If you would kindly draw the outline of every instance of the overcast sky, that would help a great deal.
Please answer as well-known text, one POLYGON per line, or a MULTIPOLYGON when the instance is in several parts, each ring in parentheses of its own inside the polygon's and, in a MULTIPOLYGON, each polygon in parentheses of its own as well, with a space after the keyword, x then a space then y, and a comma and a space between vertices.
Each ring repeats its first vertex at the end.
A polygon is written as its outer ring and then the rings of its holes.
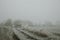
POLYGON ((60 20, 60 0, 0 0, 0 21, 5 20, 9 18, 16 19, 29 20, 31 20, 33 22, 38 22, 51 21, 53 22, 58 21, 60 20))

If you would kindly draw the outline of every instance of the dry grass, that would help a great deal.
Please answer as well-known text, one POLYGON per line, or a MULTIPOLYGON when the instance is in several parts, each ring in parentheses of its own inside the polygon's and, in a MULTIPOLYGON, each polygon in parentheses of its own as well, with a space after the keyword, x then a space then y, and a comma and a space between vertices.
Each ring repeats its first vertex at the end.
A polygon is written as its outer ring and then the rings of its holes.
POLYGON ((13 32, 5 27, 0 27, 0 40, 13 40, 12 36, 13 32))

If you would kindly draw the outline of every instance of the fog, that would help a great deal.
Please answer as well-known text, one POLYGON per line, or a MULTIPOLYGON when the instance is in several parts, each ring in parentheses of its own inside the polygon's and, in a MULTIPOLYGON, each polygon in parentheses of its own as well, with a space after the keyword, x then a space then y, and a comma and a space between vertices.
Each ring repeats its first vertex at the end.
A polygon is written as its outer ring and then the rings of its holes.
POLYGON ((29 20, 36 23, 42 22, 49 21, 53 22, 60 21, 60 0, 0 0, 0 21, 1 23, 4 19, 5 20, 9 18, 12 18, 13 20, 17 19, 21 20, 19 19, 24 20, 29 20))

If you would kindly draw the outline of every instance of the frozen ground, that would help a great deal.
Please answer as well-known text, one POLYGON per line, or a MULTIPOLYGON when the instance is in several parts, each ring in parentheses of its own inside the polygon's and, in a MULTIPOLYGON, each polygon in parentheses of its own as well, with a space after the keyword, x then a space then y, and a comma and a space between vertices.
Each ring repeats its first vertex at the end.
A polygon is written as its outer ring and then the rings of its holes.
POLYGON ((30 26, 19 28, 21 27, 14 27, 12 28, 9 26, 6 27, 5 25, 4 27, 0 27, 0 39, 3 40, 60 40, 60 27, 59 26, 55 27, 57 26, 53 27, 28 27, 30 26), (14 36, 14 37, 13 38, 13 36, 14 36), (15 38, 15 36, 16 36, 16 37, 15 38))
POLYGON ((60 40, 60 30, 59 32, 60 28, 60 27, 25 27, 23 28, 14 28, 15 33, 17 33, 17 36, 21 37, 19 38, 22 39, 25 40, 23 39, 28 40, 60 40), (18 36, 20 35, 22 36, 18 36), (23 34, 21 34, 21 33, 22 33, 23 34), (47 36, 46 37, 46 35, 47 35, 47 36))

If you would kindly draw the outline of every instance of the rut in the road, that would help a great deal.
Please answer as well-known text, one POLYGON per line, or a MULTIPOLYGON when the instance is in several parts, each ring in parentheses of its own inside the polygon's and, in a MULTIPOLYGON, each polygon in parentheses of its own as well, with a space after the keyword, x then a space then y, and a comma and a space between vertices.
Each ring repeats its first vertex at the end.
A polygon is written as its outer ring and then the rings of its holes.
POLYGON ((21 31, 21 33, 22 33, 27 36, 29 37, 26 38, 36 40, 38 39, 32 37, 21 31))
POLYGON ((26 29, 22 29, 24 30, 34 34, 38 36, 46 38, 47 36, 48 38, 48 35, 43 33, 43 35, 41 32, 33 31, 26 29))
POLYGON ((27 39, 37 40, 39 40, 29 35, 22 31, 18 30, 19 31, 26 36, 27 36, 27 39))
POLYGON ((14 32, 13 34, 13 39, 16 40, 20 40, 16 34, 14 32))

